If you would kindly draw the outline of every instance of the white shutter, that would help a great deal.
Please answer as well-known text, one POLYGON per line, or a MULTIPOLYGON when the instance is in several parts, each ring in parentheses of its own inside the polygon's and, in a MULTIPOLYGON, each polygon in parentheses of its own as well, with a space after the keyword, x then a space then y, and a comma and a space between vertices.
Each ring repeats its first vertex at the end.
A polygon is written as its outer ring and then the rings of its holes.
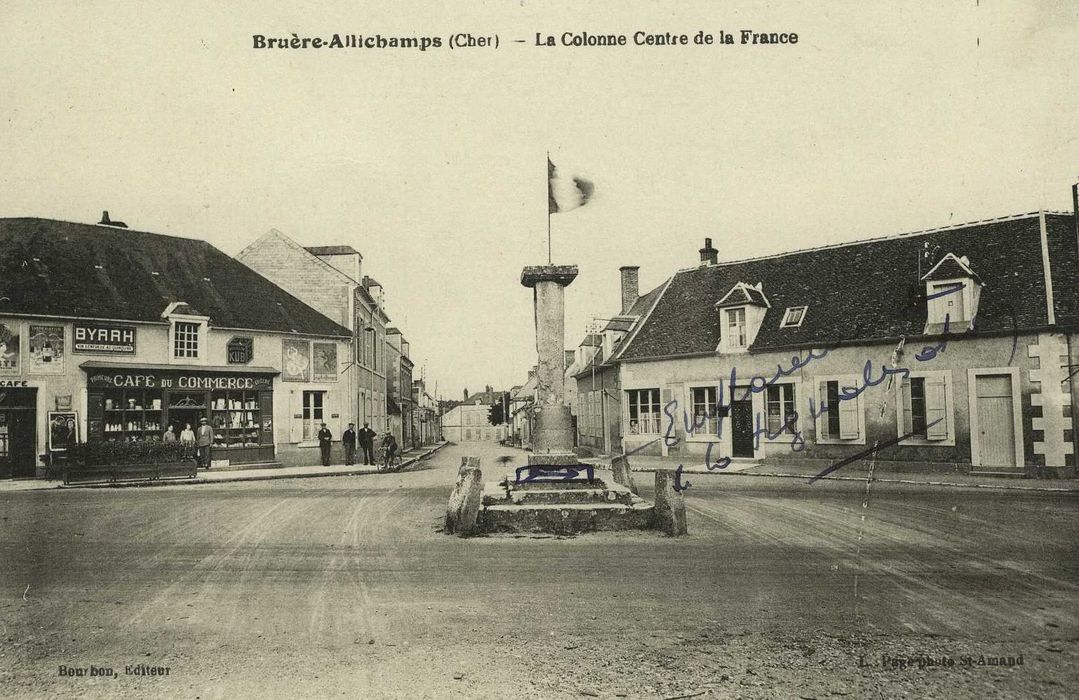
POLYGON ((302 420, 293 417, 297 415, 302 415, 302 392, 290 391, 288 402, 288 414, 285 418, 288 420, 289 430, 289 442, 294 443, 299 443, 302 439, 302 420))
POLYGON ((943 377, 925 377, 924 381, 927 433, 927 439, 935 441, 948 439, 948 422, 946 414, 946 400, 945 381, 943 377))
POLYGON ((827 381, 823 381, 818 383, 818 403, 815 409, 816 416, 817 434, 818 438, 823 437, 830 438, 835 437, 829 434, 828 421, 828 412, 825 410, 827 402, 827 381))
POLYGON ((840 439, 847 440, 857 439, 860 437, 859 402, 858 398, 839 401, 839 413, 840 439))

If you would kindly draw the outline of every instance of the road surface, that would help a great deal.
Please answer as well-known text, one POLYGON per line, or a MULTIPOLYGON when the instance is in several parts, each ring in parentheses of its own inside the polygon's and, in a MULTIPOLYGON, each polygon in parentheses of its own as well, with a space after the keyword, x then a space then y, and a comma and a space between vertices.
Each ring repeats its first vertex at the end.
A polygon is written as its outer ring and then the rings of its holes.
MULTIPOLYGON (((442 514, 462 455, 477 454, 488 468, 504 453, 522 459, 517 450, 473 443, 445 448, 413 471, 396 474, 171 487, 22 492, 0 495, 0 640, 0 695, 25 697, 385 697, 418 698, 585 697, 878 697, 1066 697, 1079 679, 1079 525, 1076 496, 874 484, 865 508, 865 484, 693 475, 687 495, 690 537, 674 540, 655 533, 608 533, 570 538, 496 537, 465 540, 440 534, 442 514), (114 669, 117 677, 62 675, 61 669, 90 668, 114 669), (950 660, 957 665, 923 667, 911 656, 950 660), (980 657, 1013 659, 1014 666, 977 665, 980 657), (126 670, 168 669, 168 676, 125 675, 126 670)), ((638 474, 647 497, 650 474, 638 474)))

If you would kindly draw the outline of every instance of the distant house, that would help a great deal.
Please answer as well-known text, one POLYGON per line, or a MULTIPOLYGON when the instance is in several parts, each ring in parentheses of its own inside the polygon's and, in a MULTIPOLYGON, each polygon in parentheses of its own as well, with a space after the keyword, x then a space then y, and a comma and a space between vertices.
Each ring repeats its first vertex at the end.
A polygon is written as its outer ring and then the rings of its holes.
POLYGON ((498 425, 492 425, 489 418, 491 408, 497 404, 509 406, 509 392, 494 391, 489 385, 484 392, 465 396, 464 400, 459 403, 442 415, 441 424, 443 439, 454 442, 481 441, 502 441, 509 436, 509 425, 504 422, 498 425))
POLYGON ((678 271, 663 287, 653 307, 615 351, 611 361, 620 365, 621 423, 624 450, 677 455, 680 461, 704 460, 719 467, 728 457, 828 464, 882 446, 874 459, 940 469, 1019 473, 1041 466, 1074 473, 1077 389, 1079 306, 1079 256, 1075 216, 1041 212, 733 262, 718 262, 718 252, 707 243, 698 266, 678 271))

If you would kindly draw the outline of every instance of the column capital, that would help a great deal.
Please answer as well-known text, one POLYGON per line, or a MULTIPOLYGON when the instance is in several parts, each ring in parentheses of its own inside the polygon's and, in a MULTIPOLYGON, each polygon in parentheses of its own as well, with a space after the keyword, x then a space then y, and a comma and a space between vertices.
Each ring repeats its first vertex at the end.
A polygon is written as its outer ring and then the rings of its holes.
POLYGON ((538 266, 526 266, 521 272, 521 285, 528 287, 535 287, 539 282, 552 281, 563 287, 569 286, 578 274, 578 267, 574 265, 542 265, 538 266))

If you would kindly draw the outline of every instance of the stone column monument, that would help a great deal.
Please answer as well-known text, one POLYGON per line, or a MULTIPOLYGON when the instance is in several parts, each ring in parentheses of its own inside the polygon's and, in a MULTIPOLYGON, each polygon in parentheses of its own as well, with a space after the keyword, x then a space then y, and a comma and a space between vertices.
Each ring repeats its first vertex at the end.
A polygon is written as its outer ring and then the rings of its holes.
POLYGON ((544 265, 524 267, 521 277, 522 285, 532 288, 534 293, 534 308, 538 356, 536 410, 533 451, 529 458, 529 465, 575 465, 579 462, 573 451, 573 432, 570 408, 564 404, 564 289, 577 277, 578 269, 576 265, 544 265))

